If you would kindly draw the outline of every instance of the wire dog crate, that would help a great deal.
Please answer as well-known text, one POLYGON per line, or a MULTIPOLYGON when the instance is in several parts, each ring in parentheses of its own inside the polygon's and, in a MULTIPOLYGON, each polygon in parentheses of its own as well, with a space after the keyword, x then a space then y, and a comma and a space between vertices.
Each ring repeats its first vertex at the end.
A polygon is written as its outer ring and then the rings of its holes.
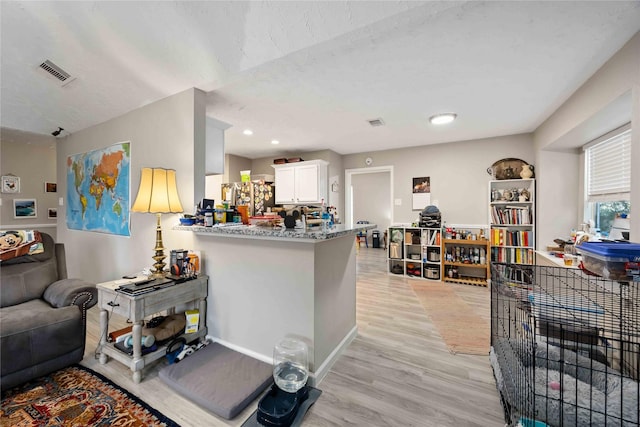
POLYGON ((626 282, 607 280, 587 274, 581 270, 556 267, 492 263, 491 304, 492 317, 490 358, 508 425, 526 427, 553 426, 639 426, 640 381, 640 303, 639 294, 640 282, 626 282))

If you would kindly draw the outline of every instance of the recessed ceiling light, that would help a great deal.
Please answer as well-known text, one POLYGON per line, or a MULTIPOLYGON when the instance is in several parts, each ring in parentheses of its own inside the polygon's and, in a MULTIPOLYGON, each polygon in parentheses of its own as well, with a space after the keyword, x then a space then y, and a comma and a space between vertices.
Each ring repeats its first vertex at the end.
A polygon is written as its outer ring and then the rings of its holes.
POLYGON ((243 132, 243 134, 248 136, 253 135, 253 131, 249 129, 245 129, 243 132))
POLYGON ((442 113, 431 116, 429 119, 430 123, 435 124, 446 124, 451 122, 456 119, 457 115, 458 114, 452 113, 442 113))
POLYGON ((278 140, 273 140, 272 139, 271 144, 276 145, 280 143, 278 140))

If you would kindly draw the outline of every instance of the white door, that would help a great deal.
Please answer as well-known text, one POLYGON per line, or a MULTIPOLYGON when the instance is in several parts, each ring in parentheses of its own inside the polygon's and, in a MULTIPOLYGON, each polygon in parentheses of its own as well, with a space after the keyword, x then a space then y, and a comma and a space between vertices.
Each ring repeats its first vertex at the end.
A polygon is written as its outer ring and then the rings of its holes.
POLYGON ((304 203, 319 202, 318 169, 318 164, 313 164, 311 165, 305 165, 296 167, 295 188, 296 198, 296 202, 304 203))
POLYGON ((289 168, 275 168, 276 202, 278 204, 288 204, 295 203, 295 171, 293 167, 289 168))

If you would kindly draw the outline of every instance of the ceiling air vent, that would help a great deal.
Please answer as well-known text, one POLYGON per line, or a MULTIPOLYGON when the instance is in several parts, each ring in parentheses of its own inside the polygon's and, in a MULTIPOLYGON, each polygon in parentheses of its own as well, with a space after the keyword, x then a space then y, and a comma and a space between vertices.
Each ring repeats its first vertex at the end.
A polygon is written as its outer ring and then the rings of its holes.
POLYGON ((382 126, 384 125, 384 121, 380 118, 375 119, 369 120, 368 119, 368 123, 373 127, 382 126))
POLYGON ((74 80, 75 78, 58 66, 49 60, 46 60, 37 67, 48 75, 54 78, 60 82, 62 86, 64 86, 74 80))

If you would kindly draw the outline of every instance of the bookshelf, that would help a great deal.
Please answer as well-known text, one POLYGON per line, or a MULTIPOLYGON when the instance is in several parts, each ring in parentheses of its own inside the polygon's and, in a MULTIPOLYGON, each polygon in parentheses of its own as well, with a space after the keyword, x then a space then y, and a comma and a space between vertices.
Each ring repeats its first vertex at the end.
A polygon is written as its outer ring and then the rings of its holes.
POLYGON ((388 273, 402 275, 412 278, 430 280, 440 280, 441 268, 441 228, 408 227, 402 226, 393 226, 388 229, 388 273))
POLYGON ((490 275, 490 267, 489 260, 485 257, 489 252, 489 240, 483 238, 478 240, 443 239, 442 244, 443 261, 442 272, 443 281, 459 283, 480 286, 487 286, 490 275))
POLYGON ((502 262, 516 264, 531 265, 535 263, 535 179, 510 179, 508 180, 496 180, 490 181, 489 190, 489 218, 490 228, 489 237, 491 244, 490 250, 492 262, 502 262))

